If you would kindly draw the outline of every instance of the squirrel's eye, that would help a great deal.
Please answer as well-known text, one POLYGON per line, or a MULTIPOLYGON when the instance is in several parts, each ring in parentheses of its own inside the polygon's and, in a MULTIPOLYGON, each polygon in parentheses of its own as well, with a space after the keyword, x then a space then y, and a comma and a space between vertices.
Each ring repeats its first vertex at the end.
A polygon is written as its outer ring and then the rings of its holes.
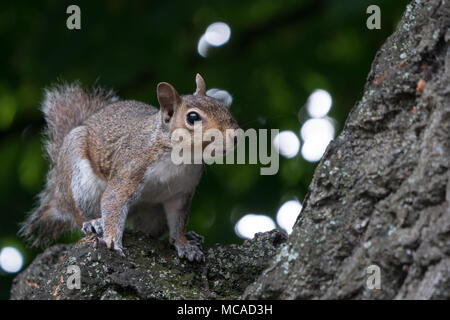
POLYGON ((197 121, 201 120, 200 115, 196 112, 189 112, 187 115, 187 122, 192 125, 194 125, 194 122, 197 121))

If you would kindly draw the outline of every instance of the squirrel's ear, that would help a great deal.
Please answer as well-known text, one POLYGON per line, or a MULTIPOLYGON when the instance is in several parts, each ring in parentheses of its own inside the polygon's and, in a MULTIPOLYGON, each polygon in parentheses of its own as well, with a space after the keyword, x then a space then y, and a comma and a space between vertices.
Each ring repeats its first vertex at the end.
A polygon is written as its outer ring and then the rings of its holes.
POLYGON ((160 82, 157 87, 157 97, 160 104, 164 123, 169 123, 176 109, 181 103, 181 98, 173 86, 165 82, 160 82))
POLYGON ((205 82, 201 75, 197 73, 196 78, 196 85, 197 87, 195 92, 194 95, 206 95, 206 87, 205 82))

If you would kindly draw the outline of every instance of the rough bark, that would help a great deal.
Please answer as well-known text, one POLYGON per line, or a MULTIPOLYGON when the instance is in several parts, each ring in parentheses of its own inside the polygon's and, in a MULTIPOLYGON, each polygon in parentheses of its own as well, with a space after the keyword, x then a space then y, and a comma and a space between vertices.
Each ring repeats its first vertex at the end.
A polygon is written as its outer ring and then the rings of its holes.
POLYGON ((223 298, 328 299, 332 298, 361 299, 371 298, 380 299, 450 299, 450 82, 450 53, 448 44, 450 39, 450 3, 443 0, 415 0, 408 7, 396 31, 386 42, 375 57, 362 98, 350 114, 342 132, 329 146, 317 168, 304 203, 304 208, 287 242, 279 231, 262 234, 240 246, 215 246, 207 248, 207 265, 191 264, 179 260, 165 242, 148 239, 139 234, 127 233, 124 239, 129 254, 125 260, 107 251, 92 249, 91 244, 83 241, 75 245, 59 245, 48 249, 14 280, 11 299, 69 299, 76 298, 99 299, 189 298, 196 299, 223 298), (82 290, 69 290, 65 284, 67 267, 73 264, 80 265, 82 276, 82 290), (371 291, 366 285, 367 267, 371 265, 379 265, 381 272, 381 289, 371 291))
POLYGON ((254 239, 247 241, 242 245, 215 245, 205 249, 206 263, 202 264, 189 262, 178 258, 174 249, 170 247, 167 241, 151 239, 140 233, 126 232, 124 239, 127 257, 123 259, 118 255, 103 248, 93 249, 91 238, 86 238, 73 245, 54 245, 36 258, 31 265, 14 280, 10 299, 158 299, 234 299, 239 297, 247 286, 265 269, 278 248, 286 239, 286 234, 277 230, 267 233, 259 233, 254 239), (79 266, 81 273, 81 289, 71 289, 66 285, 73 282, 69 278, 74 272, 68 268, 72 265, 79 266))
POLYGON ((450 55, 448 43, 450 39, 450 2, 438 0, 421 1, 415 0, 408 6, 397 29, 378 52, 372 65, 362 99, 351 112, 342 133, 330 144, 324 157, 319 164, 304 203, 304 208, 287 242, 258 280, 246 289, 244 298, 321 299, 362 299, 366 298, 385 299, 450 299, 450 98, 450 55), (366 268, 372 264, 379 265, 381 273, 381 290, 371 290, 366 287, 366 268))

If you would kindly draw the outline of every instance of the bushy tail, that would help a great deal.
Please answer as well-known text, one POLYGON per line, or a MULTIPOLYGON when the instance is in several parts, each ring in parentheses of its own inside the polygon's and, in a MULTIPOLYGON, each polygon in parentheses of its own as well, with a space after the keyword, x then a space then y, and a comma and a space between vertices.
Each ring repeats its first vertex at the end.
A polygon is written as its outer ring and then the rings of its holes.
POLYGON ((56 207, 53 194, 55 178, 54 180, 55 169, 51 168, 48 174, 45 189, 39 194, 39 201, 38 205, 29 215, 26 220, 22 223, 19 231, 19 235, 25 238, 29 245, 43 247, 47 246, 62 235, 65 231, 74 227, 75 226, 74 219, 66 213, 60 212, 56 207))
POLYGON ((56 176, 55 167, 59 151, 63 142, 65 136, 74 128, 82 124, 85 120, 105 106, 119 100, 112 91, 107 91, 97 88, 90 91, 86 91, 77 83, 53 86, 53 88, 46 90, 42 108, 47 124, 45 131, 46 139, 46 150, 50 159, 50 169, 47 175, 47 181, 44 190, 40 193, 38 206, 32 211, 28 217, 21 225, 19 234, 27 239, 32 246, 46 246, 62 235, 66 230, 75 226, 75 224, 72 213, 59 210, 55 202, 56 176))
POLYGON ((66 84, 58 85, 46 90, 42 108, 47 123, 46 134, 47 138, 46 145, 47 151, 52 162, 55 163, 61 146, 66 135, 74 128, 82 124, 85 120, 105 106, 119 100, 117 96, 112 91, 108 91, 98 88, 88 91, 84 90, 77 82, 72 84, 66 84))

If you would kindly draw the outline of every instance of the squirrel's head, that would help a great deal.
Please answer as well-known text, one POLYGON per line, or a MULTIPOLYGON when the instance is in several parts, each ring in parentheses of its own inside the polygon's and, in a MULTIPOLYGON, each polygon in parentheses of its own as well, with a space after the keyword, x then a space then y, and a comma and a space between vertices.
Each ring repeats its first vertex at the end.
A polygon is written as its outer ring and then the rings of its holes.
POLYGON ((222 147, 223 154, 236 147, 240 131, 236 121, 229 110, 229 106, 227 101, 222 101, 219 96, 209 96, 206 91, 206 87, 204 79, 198 73, 196 76, 196 90, 194 94, 180 96, 171 84, 164 82, 159 83, 157 89, 157 95, 160 106, 161 119, 163 126, 167 128, 171 134, 182 131, 190 136, 189 140, 193 146, 196 140, 198 143, 199 131, 201 129, 202 137, 202 151, 208 146, 214 144, 218 147, 222 147))

